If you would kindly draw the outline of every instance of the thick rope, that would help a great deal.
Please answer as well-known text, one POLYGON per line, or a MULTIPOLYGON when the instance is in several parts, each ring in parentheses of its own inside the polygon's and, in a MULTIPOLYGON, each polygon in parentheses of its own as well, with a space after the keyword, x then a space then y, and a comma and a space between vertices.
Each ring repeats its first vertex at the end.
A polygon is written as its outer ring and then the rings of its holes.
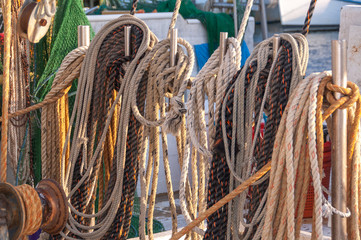
MULTIPOLYGON (((29 67, 27 54, 28 42, 21 38, 19 36, 16 30, 16 23, 12 22, 13 31, 11 48, 12 50, 12 56, 10 61, 11 70, 9 84, 10 82, 9 111, 10 112, 25 108, 30 105, 30 95, 29 93, 30 89, 26 86, 29 86, 29 67)), ((29 122, 28 124, 29 115, 16 118, 9 119, 9 131, 8 154, 9 165, 12 170, 17 182, 21 184, 31 180, 30 161, 29 156, 30 139, 29 122)), ((22 1, 14 1, 13 3, 11 17, 17 20, 22 1)))
POLYGON ((149 200, 148 217, 148 234, 150 239, 154 239, 152 230, 153 222, 153 213, 155 204, 156 192, 158 182, 159 162, 159 126, 163 126, 161 133, 164 167, 167 185, 168 199, 169 199, 172 218, 172 231, 174 234, 177 230, 177 216, 168 157, 168 146, 166 133, 171 133, 179 137, 183 123, 183 116, 185 110, 183 98, 194 62, 194 55, 193 50, 189 43, 181 38, 177 39, 177 49, 175 66, 170 66, 170 49, 171 45, 170 36, 171 31, 174 27, 180 6, 181 1, 177 1, 168 33, 168 38, 156 44, 140 65, 135 75, 134 81, 135 85, 130 89, 134 89, 132 103, 132 109, 136 119, 146 126, 147 133, 144 137, 144 141, 149 142, 149 150, 148 165, 146 169, 146 155, 145 153, 147 145, 142 148, 140 167, 141 185, 141 198, 140 221, 139 227, 140 239, 145 239, 145 228, 147 205, 149 200), (140 80, 146 75, 148 75, 147 100, 146 108, 145 115, 140 114, 136 103, 138 87, 140 80), (151 172, 153 169, 153 176, 150 200, 148 196, 151 172), (169 97, 169 109, 166 114, 166 98, 169 97), (187 51, 184 53, 183 47, 187 51))
MULTIPOLYGON (((66 172, 63 184, 68 192, 69 204, 72 213, 65 230, 60 234, 66 239, 89 238, 96 239, 101 238, 116 227, 121 227, 116 233, 126 238, 126 224, 114 220, 118 214, 119 204, 128 204, 121 199, 127 197, 123 195, 123 184, 125 180, 125 163, 128 126, 130 122, 130 100, 129 87, 138 63, 151 46, 155 40, 144 23, 135 18, 128 15, 120 18, 107 24, 95 37, 90 46, 82 67, 74 109, 70 122, 70 127, 75 123, 68 168, 64 167, 65 147, 63 151, 63 161, 62 172, 66 172), (110 96, 101 92, 110 88, 99 87, 104 79, 96 73, 104 68, 97 68, 95 63, 104 56, 106 52, 100 52, 104 40, 112 46, 117 47, 110 42, 118 39, 112 35, 114 30, 119 34, 125 33, 121 30, 126 25, 132 25, 132 31, 139 28, 142 33, 142 38, 133 38, 141 44, 133 54, 130 63, 126 64, 128 60, 122 63, 124 55, 118 53, 119 55, 114 54, 113 58, 119 58, 125 69, 121 68, 117 71, 110 71, 111 74, 120 74, 120 82, 114 82, 118 78, 114 75, 107 76, 105 83, 111 86, 113 80, 113 89, 118 91, 116 98, 110 106, 99 97, 110 96), (91 199, 94 193, 100 161, 103 152, 105 140, 117 104, 121 105, 121 111, 117 125, 117 138, 115 146, 115 153, 113 163, 114 185, 109 183, 108 188, 107 199, 97 213, 93 214, 91 209, 93 209, 91 199), (96 223, 89 225, 88 222, 97 217, 96 223), (101 111, 105 111, 104 116, 98 115, 101 111), (99 131, 96 138, 95 131, 97 127, 99 131), (99 117, 101 117, 98 127, 97 126, 99 117), (88 105, 81 105, 86 101, 88 105), (74 175, 77 171, 81 175, 74 175), (123 228, 124 232, 118 231, 123 228)), ((67 135, 65 146, 67 146, 72 129, 70 128, 67 135)), ((112 61, 111 56, 108 61, 112 61)))
MULTIPOLYGON (((317 152, 319 159, 319 166, 322 167, 323 153, 323 145, 320 144, 323 139, 322 131, 320 128, 323 122, 337 109, 347 109, 348 111, 347 131, 348 135, 347 162, 347 206, 350 210, 351 214, 351 218, 348 218, 347 225, 347 232, 350 239, 360 239, 359 222, 359 207, 360 201, 358 197, 359 187, 358 182, 360 178, 359 167, 359 161, 360 157, 359 148, 360 147, 358 135, 359 135, 359 124, 361 116, 361 101, 358 86, 351 82, 347 82, 347 88, 342 88, 331 83, 333 78, 327 77, 322 80, 322 81, 318 90, 316 119, 317 141, 317 152), (334 92, 338 92, 345 95, 338 100, 335 99, 332 94, 334 92), (323 105, 329 105, 326 109, 323 105), (322 108, 324 111, 322 115, 322 108)), ((328 204, 329 212, 343 216, 343 214, 328 204)))
POLYGON ((9 99, 9 86, 10 70, 10 66, 11 48, 10 50, 11 42, 12 31, 11 20, 11 9, 12 1, 2 0, 2 9, 4 20, 4 50, 3 73, 2 96, 2 111, 3 111, 2 115, 4 119, 2 123, 1 136, 1 154, 0 165, 1 169, 0 180, 2 182, 6 182, 7 178, 7 155, 8 133, 8 121, 9 99))
MULTIPOLYGON (((80 47, 69 53, 64 59, 54 79, 51 90, 49 92, 46 96, 43 102, 37 105, 42 104, 41 120, 42 124, 41 127, 42 172, 42 178, 50 178, 55 180, 60 183, 61 181, 61 165, 62 151, 69 125, 68 109, 67 98, 67 94, 70 89, 73 80, 79 76, 81 67, 87 48, 88 47, 80 47), (52 102, 55 98, 57 102, 52 102)), ((67 167, 68 155, 65 160, 66 161, 65 165, 67 167)))
MULTIPOLYGON (((293 35, 285 34, 280 36, 284 47, 279 50, 278 57, 282 56, 288 63, 285 67, 292 70, 288 72, 288 79, 284 84, 289 87, 286 92, 279 87, 277 77, 279 72, 284 72, 282 65, 284 61, 274 60, 272 65, 272 39, 267 40, 258 45, 246 63, 245 67, 234 78, 230 83, 225 95, 220 116, 217 126, 219 134, 215 136, 214 152, 209 180, 208 199, 208 207, 212 206, 215 202, 224 196, 236 186, 248 178, 265 164, 257 163, 253 156, 261 138, 259 132, 263 110, 269 113, 270 109, 276 112, 280 112, 277 108, 282 110, 282 105, 278 106, 276 101, 273 105, 268 102, 275 89, 281 90, 278 95, 286 94, 299 81, 305 70, 307 64, 308 54, 307 41, 299 34, 293 35), (252 126, 254 126, 254 133, 256 137, 252 141, 252 126), (293 48, 294 56, 289 53, 293 48)), ((243 211, 246 201, 245 194, 231 202, 229 206, 220 209, 207 219, 208 225, 206 237, 210 238, 219 236, 238 239, 240 223, 246 228, 244 238, 259 239, 261 229, 256 226, 262 224, 264 212, 262 211, 266 198, 262 195, 266 193, 258 190, 253 193, 261 194, 248 213, 248 223, 243 222, 243 211), (226 227, 230 230, 225 231, 226 227)), ((259 186, 265 180, 256 182, 255 187, 259 186)))
MULTIPOLYGON (((193 206, 186 200, 186 184, 188 181, 188 166, 192 154, 192 168, 193 176, 197 166, 199 167, 200 187, 198 188, 207 190, 209 186, 204 183, 208 181, 208 174, 206 174, 210 168, 209 159, 212 155, 207 146, 213 146, 216 133, 215 125, 218 121, 218 113, 221 107, 221 102, 229 82, 239 69, 241 57, 240 42, 244 35, 251 9, 253 4, 253 0, 248 0, 245 12, 237 38, 228 38, 227 50, 221 62, 220 59, 220 48, 216 50, 195 78, 192 85, 187 105, 187 128, 186 143, 183 158, 183 163, 180 186, 180 200, 182 212, 187 222, 190 223, 195 216, 192 217, 192 213, 189 209, 192 207, 197 209, 197 206, 193 206), (206 123, 205 108, 204 103, 207 95, 208 99, 208 124, 206 123), (207 124, 208 127, 209 139, 207 137, 207 124), (193 159, 198 157, 198 163, 193 159)), ((199 211, 205 211, 206 203, 206 196, 202 190, 199 197, 199 211)), ((204 235, 204 230, 199 228, 192 229, 200 235, 204 235)), ((191 202, 197 203, 197 194, 191 194, 192 198, 191 202)), ((207 230, 211 230, 209 222, 207 230)), ((200 226, 204 225, 202 222, 200 226)))
MULTIPOLYGON (((352 162, 355 144, 358 140, 360 113, 360 96, 356 85, 349 83, 350 89, 342 89, 330 84, 330 77, 326 77, 329 73, 325 72, 321 74, 314 74, 303 80, 297 87, 291 97, 281 121, 280 127, 277 133, 272 159, 272 165, 270 179, 270 187, 266 208, 267 212, 262 234, 262 239, 299 239, 303 213, 304 203, 300 201, 299 195, 306 196, 308 188, 308 181, 296 181, 296 175, 298 179, 307 176, 308 168, 303 166, 310 165, 315 196, 314 201, 314 209, 312 239, 322 239, 322 214, 337 214, 343 217, 349 217, 351 212, 343 213, 332 207, 324 196, 321 183, 323 155, 323 145, 322 122, 334 111, 341 106, 347 107, 354 106, 357 100, 356 113, 350 123, 348 131, 349 137, 348 160, 352 162), (349 97, 345 97, 337 101, 331 98, 330 94, 325 93, 325 88, 328 83, 328 91, 334 91, 338 88, 338 92, 347 93, 349 97), (322 105, 330 106, 324 112, 322 117, 322 105), (296 223, 294 218, 296 209, 298 209, 296 223), (323 100, 328 94, 328 104, 323 100), (282 196, 287 197, 283 203, 282 196)), ((353 239, 358 239, 359 233, 358 225, 354 218, 350 227, 349 236, 353 239)), ((352 205, 347 204, 353 214, 358 215, 358 209, 359 199, 352 205)), ((357 179, 359 172, 350 170, 350 172, 354 172, 353 179, 357 179)), ((356 166, 349 164, 351 169, 356 166)), ((355 183, 353 187, 358 191, 355 183)), ((355 111, 352 107, 350 111, 355 111)), ((358 158, 358 153, 354 156, 358 158)), ((359 147, 358 142, 357 152, 359 147)))

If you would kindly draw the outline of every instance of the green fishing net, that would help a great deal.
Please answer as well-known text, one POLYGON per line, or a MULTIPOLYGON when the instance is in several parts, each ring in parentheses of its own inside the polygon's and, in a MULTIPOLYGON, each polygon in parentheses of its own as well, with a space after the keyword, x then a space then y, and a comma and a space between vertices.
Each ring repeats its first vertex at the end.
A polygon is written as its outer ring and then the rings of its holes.
MULTIPOLYGON (((68 53, 77 47, 77 27, 80 25, 90 25, 90 24, 84 12, 81 0, 58 0, 58 5, 52 26, 46 36, 38 43, 33 45, 33 64, 32 69, 33 73, 33 79, 31 85, 31 93, 32 103, 35 104, 42 101, 51 88, 54 77, 64 58, 68 53)), ((35 184, 41 179, 41 143, 40 118, 39 111, 32 116, 32 147, 33 145, 34 172, 35 184)), ((70 93, 76 91, 74 86, 70 91, 70 93)), ((70 98, 69 100, 70 106, 74 100, 70 98)), ((91 37, 94 36, 93 30, 91 30, 91 37)))
MULTIPOLYGON (((233 18, 229 14, 223 13, 216 13, 208 12, 197 9, 193 2, 190 0, 182 0, 181 6, 179 12, 182 16, 182 17, 186 19, 191 18, 195 18, 201 21, 205 25, 207 32, 208 37, 209 49, 210 54, 212 54, 219 44, 219 36, 220 32, 228 32, 229 37, 234 37, 234 25, 233 18)), ((164 2, 160 2, 157 8, 158 12, 172 12, 175 6, 176 0, 168 0, 164 2)))
MULTIPOLYGON (((100 7, 97 11, 94 12, 94 14, 101 14, 102 11, 106 9, 109 10, 118 10, 125 11, 129 12, 132 6, 132 0, 105 0, 101 2, 100 7)), ((144 10, 144 12, 153 12, 156 8, 157 10, 158 3, 163 0, 141 0, 138 2, 137 9, 140 10, 144 10)))

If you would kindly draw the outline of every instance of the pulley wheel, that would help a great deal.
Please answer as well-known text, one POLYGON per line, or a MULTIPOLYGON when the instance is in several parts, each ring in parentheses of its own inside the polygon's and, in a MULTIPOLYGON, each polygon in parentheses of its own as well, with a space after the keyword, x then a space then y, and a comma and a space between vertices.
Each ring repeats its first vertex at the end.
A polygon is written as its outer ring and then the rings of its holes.
POLYGON ((30 1, 24 3, 19 14, 17 25, 17 30, 21 37, 28 39, 30 42, 35 43, 39 42, 46 34, 49 28, 51 23, 52 17, 47 16, 44 9, 40 9, 38 2, 34 1, 30 1), (38 16, 42 16, 39 20, 38 16), (42 12, 38 11, 42 10, 42 12))
POLYGON ((51 179, 43 179, 37 184, 36 190, 39 194, 39 195, 44 206, 43 215, 43 221, 41 229, 48 233, 53 235, 61 232, 64 228, 68 219, 68 209, 66 196, 64 191, 60 185, 55 181, 51 179))

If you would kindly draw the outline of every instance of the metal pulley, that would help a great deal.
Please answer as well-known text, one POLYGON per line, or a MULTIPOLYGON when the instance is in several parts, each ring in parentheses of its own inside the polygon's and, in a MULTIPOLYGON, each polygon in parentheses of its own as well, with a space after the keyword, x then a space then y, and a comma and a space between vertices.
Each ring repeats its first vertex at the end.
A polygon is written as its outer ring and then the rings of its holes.
MULTIPOLYGON (((38 194, 42 206, 42 218, 41 229, 46 232, 53 235, 58 233, 63 230, 68 218, 68 212, 66 196, 62 188, 56 181, 49 179, 41 180, 35 189, 38 194)), ((26 219, 33 216, 26 216, 26 213, 24 201, 19 193, 17 187, 7 183, 0 183, 0 209, 5 209, 6 213, 6 217, 5 218, 10 240, 17 240, 23 233, 26 219)))
POLYGON ((56 10, 56 5, 55 0, 28 0, 24 2, 24 3, 20 11, 17 24, 17 30, 20 36, 29 40, 30 42, 35 43, 39 42, 46 34, 52 22, 52 18, 55 14, 56 10))

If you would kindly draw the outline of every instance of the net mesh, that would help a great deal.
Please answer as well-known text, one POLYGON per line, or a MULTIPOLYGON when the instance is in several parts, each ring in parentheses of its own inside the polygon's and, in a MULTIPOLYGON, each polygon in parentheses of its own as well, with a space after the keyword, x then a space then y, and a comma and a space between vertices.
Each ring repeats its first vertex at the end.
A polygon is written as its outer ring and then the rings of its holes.
MULTIPOLYGON (((33 62, 32 67, 33 77, 31 85, 31 92, 32 104, 34 104, 42 101, 51 88, 53 80, 60 65, 65 56, 71 51, 77 47, 77 26, 82 25, 90 25, 90 24, 84 12, 81 0, 59 0, 57 10, 52 25, 47 34, 39 43, 33 45, 33 62)), ((41 180, 41 147, 40 116, 39 112, 34 112, 32 119, 32 127, 33 135, 32 140, 34 163, 34 171, 35 183, 41 180)), ((69 106, 71 110, 74 102, 74 94, 72 94, 76 89, 76 84, 73 84, 73 86, 69 93, 69 106)), ((95 36, 93 30, 91 30, 91 37, 95 36)))

